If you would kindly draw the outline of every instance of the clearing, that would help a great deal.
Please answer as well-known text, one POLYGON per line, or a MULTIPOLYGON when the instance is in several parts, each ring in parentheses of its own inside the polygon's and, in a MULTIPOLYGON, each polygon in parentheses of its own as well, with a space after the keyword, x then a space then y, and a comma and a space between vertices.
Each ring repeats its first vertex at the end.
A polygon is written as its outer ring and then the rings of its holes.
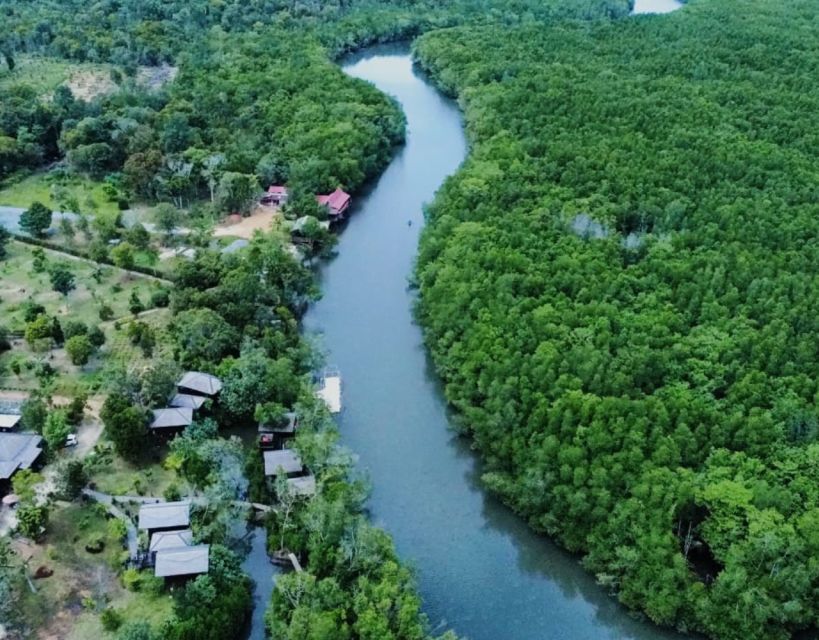
POLYGON ((251 239, 256 231, 268 232, 272 229, 277 218, 279 218, 279 211, 277 207, 258 205, 254 210, 250 216, 242 218, 232 223, 230 221, 232 217, 215 227, 213 234, 214 237, 234 237, 246 239, 251 239))

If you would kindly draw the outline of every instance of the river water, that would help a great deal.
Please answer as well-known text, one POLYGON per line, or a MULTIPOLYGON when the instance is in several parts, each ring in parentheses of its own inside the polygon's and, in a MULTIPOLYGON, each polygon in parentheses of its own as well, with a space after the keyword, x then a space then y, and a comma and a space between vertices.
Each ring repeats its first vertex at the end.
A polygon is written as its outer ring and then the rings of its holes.
POLYGON ((328 362, 340 368, 344 382, 344 409, 339 419, 343 442, 359 456, 359 466, 369 474, 374 486, 370 506, 373 521, 393 534, 400 556, 416 569, 424 607, 435 629, 451 628, 472 640, 613 639, 657 640, 676 637, 634 619, 581 569, 577 560, 534 532, 479 486, 480 463, 465 441, 449 429, 446 403, 423 346, 421 331, 412 318, 413 293, 407 287, 423 221, 422 209, 445 178, 458 168, 467 151, 459 110, 414 71, 405 47, 378 47, 346 60, 344 72, 369 81, 399 100, 408 118, 408 140, 376 183, 357 197, 353 214, 339 241, 338 256, 323 267, 321 275, 324 298, 312 307, 304 321, 308 332, 316 333, 327 352, 328 362))
POLYGON ((655 14, 668 13, 677 10, 684 5, 678 0, 635 0, 633 14, 655 14))

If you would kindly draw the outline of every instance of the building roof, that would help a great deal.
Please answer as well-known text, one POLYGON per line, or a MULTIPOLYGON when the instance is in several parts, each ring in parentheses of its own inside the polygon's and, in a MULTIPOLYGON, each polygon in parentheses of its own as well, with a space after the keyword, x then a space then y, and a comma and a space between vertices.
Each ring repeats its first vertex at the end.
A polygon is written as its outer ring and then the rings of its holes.
POLYGON ((260 423, 257 430, 261 433, 269 433, 290 434, 294 433, 298 423, 298 415, 294 412, 289 412, 284 414, 285 421, 283 423, 274 425, 272 424, 260 423))
POLYGON ((171 528, 176 527, 182 529, 190 526, 190 501, 176 501, 174 502, 166 502, 141 505, 139 512, 138 523, 139 529, 146 530, 171 528))
POLYGON ((287 479, 287 484, 289 489, 293 494, 301 496, 313 496, 316 492, 316 481, 314 475, 308 475, 299 477, 287 479))
POLYGON ((159 532, 154 533, 151 537, 149 548, 149 552, 192 546, 193 538, 191 529, 182 529, 182 530, 159 532))
POLYGON ((343 211, 349 204, 351 200, 351 196, 338 187, 335 191, 330 194, 316 196, 317 202, 321 205, 327 205, 331 213, 337 213, 343 211))
POLYGON ((17 426, 21 419, 21 415, 11 414, 0 414, 0 429, 11 429, 17 426))
POLYGON ((207 573, 209 569, 209 545, 199 545, 160 550, 156 553, 155 572, 156 577, 165 577, 189 575, 207 573))
POLYGON ((277 195, 284 196, 288 195, 288 191, 287 187, 279 185, 272 185, 268 187, 267 193, 271 195, 277 195))
POLYGON ((277 476, 280 468, 286 474, 300 472, 303 468, 301 460, 297 453, 294 450, 286 449, 279 450, 263 451, 265 472, 265 476, 277 476))
POLYGON ((199 410, 206 400, 206 398, 202 396, 187 394, 177 393, 171 400, 169 404, 170 408, 189 408, 193 410, 199 410))
POLYGON ((222 388, 222 383, 220 379, 212 375, 205 373, 193 371, 189 371, 184 374, 177 385, 181 389, 185 389, 196 392, 201 395, 212 396, 217 395, 222 388))
POLYGON ((17 470, 29 468, 42 452, 41 444, 42 440, 40 435, 29 433, 0 433, 0 479, 9 479, 17 470))
POLYGON ((153 410, 153 420, 150 425, 150 429, 176 428, 189 426, 193 420, 193 409, 189 407, 170 407, 168 408, 153 410))

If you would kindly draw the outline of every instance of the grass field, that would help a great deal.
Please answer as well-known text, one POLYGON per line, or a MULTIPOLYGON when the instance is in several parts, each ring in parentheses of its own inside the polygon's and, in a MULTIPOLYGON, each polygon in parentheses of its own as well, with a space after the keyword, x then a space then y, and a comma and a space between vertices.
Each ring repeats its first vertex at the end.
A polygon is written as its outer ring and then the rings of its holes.
POLYGON ((15 58, 16 64, 14 70, 10 72, 4 64, 0 70, 0 88, 6 88, 13 84, 24 84, 33 87, 38 94, 46 96, 63 83, 68 84, 76 97, 88 97, 111 90, 113 83, 110 79, 110 65, 70 62, 58 59, 28 55, 22 55, 15 58))
POLYGON ((117 203, 109 202, 103 190, 103 183, 76 176, 56 176, 52 173, 38 172, 16 182, 0 184, 0 205, 27 208, 36 200, 55 210, 61 210, 60 204, 53 198, 55 189, 63 187, 67 195, 72 196, 79 202, 82 213, 94 215, 116 215, 118 211, 117 203))
POLYGON ((74 319, 90 324, 100 324, 99 311, 104 304, 112 308, 115 318, 129 316, 129 302, 132 292, 136 292, 143 304, 148 305, 151 293, 161 287, 160 283, 145 277, 130 275, 114 267, 93 264, 55 251, 45 250, 47 265, 64 263, 75 276, 76 288, 65 297, 52 290, 48 270, 38 273, 34 272, 34 247, 18 242, 9 242, 7 258, 0 263, 0 316, 5 327, 12 331, 22 331, 24 327, 24 302, 35 302, 44 306, 48 314, 55 315, 61 320, 74 319))
POLYGON ((102 638, 110 636, 102 630, 99 614, 107 605, 127 613, 129 619, 143 619, 157 626, 170 614, 172 603, 168 595, 126 591, 122 586, 117 575, 127 554, 121 541, 112 534, 104 510, 99 505, 58 503, 52 511, 44 540, 37 545, 16 541, 15 545, 21 561, 27 561, 29 575, 42 566, 53 571, 53 576, 35 581, 36 593, 31 593, 27 586, 19 592, 24 595, 19 605, 19 615, 32 627, 40 630, 38 637, 81 638, 102 638), (94 554, 87 552, 84 545, 99 536, 105 544, 102 553, 94 554))

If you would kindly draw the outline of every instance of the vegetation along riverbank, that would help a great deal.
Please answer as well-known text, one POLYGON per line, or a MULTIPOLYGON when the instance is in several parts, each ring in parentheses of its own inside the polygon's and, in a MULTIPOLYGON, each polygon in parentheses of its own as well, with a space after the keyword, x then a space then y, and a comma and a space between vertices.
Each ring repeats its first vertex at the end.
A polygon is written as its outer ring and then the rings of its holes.
POLYGON ((389 537, 365 521, 366 488, 337 444, 337 429, 314 395, 310 373, 320 364, 316 353, 299 335, 299 316, 317 291, 306 261, 331 249, 333 237, 316 232, 304 254, 290 244, 289 223, 302 216, 327 217, 313 196, 342 187, 353 192, 382 170, 405 132, 401 109, 369 85, 344 76, 331 58, 364 44, 470 21, 613 17, 627 13, 629 3, 498 3, 488 17, 485 4, 464 0, 442 9, 429 2, 359 2, 321 6, 187 2, 65 3, 45 0, 27 5, 2 1, 0 135, 0 215, 28 244, 1 236, 6 264, 1 305, 13 325, 3 332, 4 411, 21 431, 32 433, 5 481, 0 561, 1 627, 13 637, 234 638, 249 618, 252 585, 240 567, 244 533, 235 526, 250 516, 248 500, 274 506, 268 518, 270 552, 291 552, 305 570, 279 578, 266 621, 277 638, 427 638, 430 634, 410 571, 398 560, 389 537), (296 494, 286 482, 270 483, 256 439, 257 424, 277 425, 293 410, 300 419, 294 447, 315 482, 315 493, 296 494), (274 211, 266 230, 236 245, 226 223, 257 214, 257 203, 268 184, 288 184, 289 201, 274 211))
POLYGON ((431 208, 419 258, 420 317, 446 392, 487 463, 484 481, 535 526, 584 556, 584 564, 627 605, 644 610, 655 621, 722 638, 783 638, 817 624, 817 454, 817 347, 812 308, 817 297, 816 115, 817 110, 815 2, 700 0, 671 15, 593 25, 528 26, 501 33, 490 28, 462 28, 427 34, 416 43, 415 56, 439 85, 462 103, 473 150, 461 172, 448 181, 431 208))

